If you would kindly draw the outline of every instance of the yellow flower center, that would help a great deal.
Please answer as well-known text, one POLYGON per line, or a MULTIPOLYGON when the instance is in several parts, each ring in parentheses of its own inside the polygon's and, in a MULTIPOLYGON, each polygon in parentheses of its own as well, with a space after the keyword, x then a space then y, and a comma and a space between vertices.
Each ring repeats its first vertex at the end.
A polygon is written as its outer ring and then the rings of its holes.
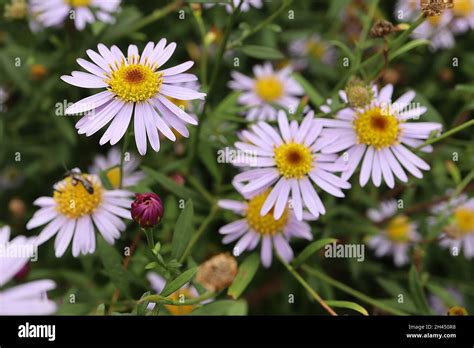
POLYGON ((437 27, 440 23, 441 21, 441 17, 440 15, 438 16, 429 16, 425 19, 434 27, 437 27))
POLYGON ((269 76, 260 78, 256 81, 255 90, 257 95, 262 99, 267 102, 271 102, 277 100, 282 97, 284 92, 284 88, 283 84, 277 77, 273 76, 269 76))
POLYGON ((73 180, 70 176, 66 178, 58 184, 58 188, 54 193, 53 198, 57 205, 56 207, 57 211, 71 219, 76 219, 84 215, 89 215, 95 211, 102 201, 102 194, 103 190, 101 184, 92 180, 88 174, 82 174, 82 179, 86 181, 86 184, 90 184, 93 189, 92 193, 88 192, 83 183, 77 180, 73 180))
POLYGON ((263 205, 265 201, 268 196, 269 192, 265 192, 252 198, 248 203, 246 218, 249 226, 256 232, 262 235, 270 235, 272 236, 282 232, 286 224, 288 216, 288 209, 286 208, 280 218, 276 220, 273 216, 273 207, 265 216, 261 216, 260 212, 263 205))
POLYGON ((411 229, 410 223, 408 218, 403 215, 399 215, 389 221, 386 232, 387 232, 387 235, 392 242, 399 243, 405 243, 410 241, 410 235, 409 233, 411 229))
POLYGON ((112 186, 114 188, 119 188, 120 186, 121 178, 120 167, 114 167, 106 171, 106 176, 109 182, 112 186))
POLYGON ((323 57, 326 52, 326 47, 322 42, 314 41, 316 40, 312 40, 307 43, 306 48, 309 55, 314 57, 320 59, 323 57))
POLYGON ((474 1, 470 0, 455 0, 454 3, 453 10, 452 8, 453 13, 457 16, 467 16, 471 14, 474 10, 474 1))
POLYGON ((365 145, 373 146, 378 149, 390 146, 397 142, 399 133, 399 122, 395 116, 385 111, 379 107, 374 107, 361 113, 357 113, 357 117, 353 122, 353 126, 357 134, 358 143, 367 144, 365 145))
POLYGON ((65 0, 65 3, 73 7, 85 7, 89 6, 92 0, 65 0))
POLYGON ((307 174, 312 168, 312 163, 313 157, 309 148, 301 144, 291 142, 293 143, 286 143, 274 149, 276 165, 281 175, 287 178, 301 178, 307 174))
MULTIPOLYGON (((164 305, 170 314, 175 315, 186 315, 192 312, 197 305, 164 305)), ((183 288, 171 294, 168 298, 175 301, 183 301, 191 299, 195 297, 188 288, 183 288)))
POLYGON ((461 233, 461 234, 465 234, 474 233, 474 210, 471 210, 464 207, 459 207, 454 213, 454 215, 455 223, 458 229, 461 233))
POLYGON ((152 68, 146 65, 135 63, 128 65, 123 64, 116 70, 114 70, 108 78, 107 82, 109 86, 108 89, 121 99, 127 102, 141 102, 147 100, 157 94, 163 82, 163 77, 161 72, 154 72, 152 68))

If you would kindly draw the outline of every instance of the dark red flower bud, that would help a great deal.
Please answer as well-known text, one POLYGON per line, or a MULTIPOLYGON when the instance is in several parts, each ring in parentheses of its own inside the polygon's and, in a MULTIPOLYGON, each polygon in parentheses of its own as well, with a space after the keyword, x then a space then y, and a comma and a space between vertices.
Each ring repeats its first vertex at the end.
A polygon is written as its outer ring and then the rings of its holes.
POLYGON ((131 214, 134 221, 138 223, 141 227, 146 228, 155 226, 159 223, 164 213, 164 207, 161 198, 156 194, 152 192, 147 192, 149 193, 137 194, 134 201, 131 206, 131 214))

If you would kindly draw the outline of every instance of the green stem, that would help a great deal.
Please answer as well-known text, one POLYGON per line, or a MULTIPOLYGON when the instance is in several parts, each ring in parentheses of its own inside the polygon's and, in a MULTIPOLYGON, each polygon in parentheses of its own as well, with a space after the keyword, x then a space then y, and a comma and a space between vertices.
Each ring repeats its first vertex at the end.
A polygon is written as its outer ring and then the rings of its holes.
POLYGON ((153 233, 154 232, 153 228, 145 228, 143 230, 146 236, 147 240, 147 244, 149 249, 152 250, 154 249, 155 245, 153 233))
POLYGON ((191 11, 196 22, 199 30, 203 47, 200 60, 200 72, 201 82, 204 87, 208 86, 207 85, 207 68, 208 48, 208 44, 206 38, 206 31, 204 23, 201 14, 201 10, 196 11, 192 9, 192 7, 190 4, 191 11))
POLYGON ((471 170, 471 171, 461 182, 456 189, 453 195, 453 197, 455 197, 459 196, 462 192, 467 186, 467 185, 471 183, 471 182, 474 178, 474 170, 471 170))
POLYGON ((344 292, 352 296, 372 305, 381 309, 389 313, 397 315, 407 315, 407 313, 391 307, 368 296, 330 277, 322 272, 307 265, 303 263, 302 269, 309 274, 344 292))
POLYGON ((202 184, 193 176, 189 176, 187 180, 190 184, 192 186, 211 204, 214 205, 216 200, 210 192, 206 190, 202 184))
POLYGON ((193 248, 197 242, 201 237, 206 230, 210 223, 213 221, 217 214, 219 209, 217 205, 214 205, 211 209, 210 213, 208 215, 205 219, 200 226, 198 230, 192 237, 189 243, 179 261, 182 264, 188 257, 190 255, 193 248))
POLYGON ((442 134, 438 137, 431 139, 428 140, 416 148, 416 150, 418 150, 428 145, 429 145, 433 144, 450 136, 467 128, 474 125, 474 119, 471 120, 460 125, 442 134))
POLYGON ((167 297, 162 296, 158 294, 146 296, 139 301, 139 303, 147 301, 155 303, 162 303, 166 305, 182 306, 199 304, 204 301, 215 297, 218 295, 214 292, 206 292, 198 297, 187 300, 181 301, 172 300, 167 297))
POLYGON ((182 0, 175 0, 175 1, 169 4, 168 5, 156 10, 149 15, 143 18, 134 26, 131 27, 129 31, 130 33, 135 32, 152 23, 159 19, 163 18, 164 17, 170 13, 176 10, 180 7, 182 6, 183 2, 182 0))
POLYGON ((286 268, 290 273, 306 290, 326 311, 333 316, 337 316, 337 314, 319 295, 296 271, 292 266, 279 257, 280 261, 286 268))
POLYGON ((274 12, 268 17, 259 24, 250 30, 243 33, 241 37, 229 43, 226 49, 231 49, 242 45, 243 41, 249 37, 255 34, 272 22, 294 1, 292 0, 284 0, 282 4, 279 9, 274 12))
POLYGON ((122 188, 123 183, 124 161, 125 153, 127 152, 129 144, 130 138, 130 132, 132 131, 127 130, 123 141, 121 154, 120 165, 120 183, 119 187, 122 188))
MULTIPOLYGON (((410 25, 410 27, 401 34, 394 40, 388 44, 388 52, 395 50, 401 46, 415 29, 424 22, 425 18, 422 14, 417 20, 410 25)), ((370 57, 360 64, 358 68, 362 69, 375 63, 375 61, 380 57, 378 56, 383 55, 383 49, 370 57)), ((376 77, 378 73, 378 69, 374 69, 374 72, 377 72, 376 77)), ((393 59, 389 56, 388 60, 390 61, 393 59)))
MULTIPOLYGON (((226 46, 235 20, 237 16, 240 11, 240 4, 238 8, 232 12, 232 13, 229 17, 224 33, 223 38, 217 52, 216 59, 214 64, 210 82, 209 85, 208 95, 210 95, 214 87, 218 74, 219 74, 221 62, 226 49, 226 46)), ((206 106, 209 103, 206 103, 204 109, 202 117, 199 124, 201 124, 205 115, 206 106)))

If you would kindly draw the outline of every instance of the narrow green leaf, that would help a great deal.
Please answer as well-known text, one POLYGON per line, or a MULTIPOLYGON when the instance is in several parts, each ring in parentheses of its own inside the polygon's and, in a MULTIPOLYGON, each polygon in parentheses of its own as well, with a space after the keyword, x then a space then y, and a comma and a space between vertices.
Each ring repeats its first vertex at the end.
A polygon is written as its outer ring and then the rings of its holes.
POLYGON ((173 193, 180 198, 188 199, 192 199, 195 201, 202 201, 197 193, 186 187, 179 185, 174 181, 165 175, 154 170, 150 168, 142 166, 142 170, 151 178, 159 184, 165 189, 173 193))
POLYGON ((206 315, 210 316, 215 315, 220 315, 239 316, 246 315, 248 311, 247 304, 245 301, 241 300, 236 301, 228 300, 222 300, 220 301, 215 301, 200 307, 193 311, 190 315, 206 315))
POLYGON ((236 277, 231 285, 228 290, 228 295, 235 299, 239 298, 240 296, 245 290, 255 275, 258 269, 260 262, 260 258, 257 253, 253 253, 244 260, 240 266, 236 277))
POLYGON ((331 307, 342 308, 351 309, 360 313, 366 316, 370 315, 369 314, 367 310, 365 308, 358 304, 350 301, 337 301, 327 300, 326 303, 331 307))
POLYGON ((302 264, 311 256, 324 246, 331 243, 336 243, 338 239, 330 238, 326 238, 314 242, 310 244, 293 260, 292 265, 295 268, 299 267, 302 264))
POLYGON ((418 39, 410 41, 389 55, 389 59, 392 60, 401 55, 411 50, 421 46, 428 45, 432 42, 431 41, 424 39, 418 39))
POLYGON ((105 304, 103 303, 101 303, 97 308, 95 312, 95 315, 100 316, 106 315, 105 314, 105 304))
POLYGON ((170 281, 169 280, 160 294, 162 296, 168 296, 178 290, 187 283, 193 278, 197 271, 197 267, 193 267, 184 272, 174 279, 170 281))
POLYGON ((349 61, 354 61, 355 59, 355 57, 351 49, 346 45, 342 42, 336 40, 332 40, 328 42, 328 43, 341 49, 346 56, 351 60, 349 61))
POLYGON ((216 154, 208 141, 201 139, 198 146, 198 153, 199 157, 206 168, 212 176, 217 182, 220 182, 222 173, 222 170, 218 167, 216 154))
POLYGON ((103 264, 107 274, 110 278, 113 283, 128 297, 130 297, 130 290, 127 273, 122 265, 122 258, 115 248, 107 243, 101 236, 97 236, 97 245, 100 258, 103 264))
POLYGON ((461 305, 458 299, 457 299, 449 292, 444 288, 433 283, 429 282, 428 281, 427 286, 430 292, 431 292, 442 300, 444 304, 445 304, 449 307, 457 306, 461 305))
POLYGON ((242 52, 248 56, 255 58, 262 59, 283 59, 284 55, 279 51, 273 48, 265 46, 251 45, 247 45, 240 48, 242 52))
POLYGON ((103 185, 107 190, 111 190, 113 189, 113 185, 110 182, 110 181, 107 176, 107 171, 109 170, 104 170, 106 171, 101 171, 100 170, 99 175, 101 182, 103 185))
POLYGON ((178 218, 176 224, 174 231, 172 242, 172 257, 175 259, 179 259, 184 252, 192 236, 193 232, 193 227, 192 222, 194 215, 193 203, 190 199, 186 203, 184 208, 178 218))
POLYGON ((414 266, 412 266, 409 272, 409 288, 416 306, 419 311, 423 314, 428 315, 430 314, 430 310, 423 289, 419 276, 418 272, 414 266))
POLYGON ((303 88, 310 100, 314 105, 318 107, 323 104, 325 100, 319 92, 301 75, 298 73, 293 73, 292 76, 303 88))
MULTIPOLYGON (((147 311, 147 308, 150 302, 146 300, 147 301, 140 302, 136 305, 135 309, 135 313, 138 315, 145 315, 147 311)), ((147 292, 146 292, 141 296, 140 300, 147 297, 151 295, 151 292, 149 291, 147 292)))

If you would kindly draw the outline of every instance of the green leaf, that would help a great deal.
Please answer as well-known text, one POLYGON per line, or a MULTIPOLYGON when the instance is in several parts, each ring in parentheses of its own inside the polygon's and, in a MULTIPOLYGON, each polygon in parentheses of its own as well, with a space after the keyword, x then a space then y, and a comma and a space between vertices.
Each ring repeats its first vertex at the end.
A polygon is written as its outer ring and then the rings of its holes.
POLYGON ((108 178, 107 173, 110 169, 104 171, 100 171, 99 175, 101 182, 103 185, 107 190, 111 190, 114 189, 113 185, 111 184, 109 179, 108 178))
POLYGON ((164 288, 160 294, 162 296, 166 297, 170 295, 178 290, 191 280, 193 278, 197 271, 197 267, 193 267, 184 272, 171 281, 168 281, 164 288))
POLYGON ((419 276, 418 272, 414 266, 412 266, 409 272, 409 288, 415 304, 417 308, 422 314, 429 315, 430 311, 423 289, 419 276))
POLYGON ((452 294, 447 291, 446 289, 428 281, 427 286, 430 292, 431 292, 442 300, 443 303, 449 307, 458 306, 460 305, 459 301, 455 298, 454 298, 452 294))
POLYGON ((110 278, 113 283, 128 297, 130 297, 130 290, 127 273, 122 265, 122 258, 115 248, 108 244, 102 237, 98 236, 97 245, 100 258, 103 264, 107 274, 110 278))
POLYGON ((418 39, 410 41, 389 55, 389 59, 392 60, 401 55, 406 53, 411 50, 421 46, 428 45, 432 42, 431 41, 424 39, 418 39))
POLYGON ((337 301, 327 300, 326 303, 331 307, 342 308, 351 309, 360 313, 366 316, 370 315, 369 314, 367 310, 365 308, 358 304, 350 301, 337 301))
POLYGON ((299 267, 302 264, 311 256, 320 249, 326 245, 332 243, 336 243, 338 239, 330 238, 326 238, 311 243, 293 260, 292 265, 295 268, 299 267))
POLYGON ((209 315, 207 316, 216 315, 230 315, 235 316, 240 315, 238 316, 246 315, 248 311, 247 304, 245 301, 241 300, 236 301, 228 300, 222 300, 220 301, 215 301, 200 307, 193 311, 190 315, 209 315))
POLYGON ((470 93, 474 94, 474 84, 458 84, 457 86, 456 84, 455 90, 461 92, 470 93))
POLYGON ((213 111, 213 116, 217 117, 219 119, 220 115, 226 114, 229 109, 234 108, 238 101, 238 99, 241 93, 237 91, 229 94, 219 103, 213 111))
POLYGON ((315 106, 319 106, 323 104, 325 100, 321 94, 301 75, 298 73, 293 73, 292 76, 303 88, 310 100, 314 105, 315 106))
POLYGON ((142 170, 151 178, 158 183, 165 189, 173 193, 180 198, 188 199, 192 199, 195 201, 202 201, 199 195, 190 189, 186 187, 179 185, 174 181, 165 175, 154 170, 150 168, 142 166, 142 170))
POLYGON ((350 60, 350 61, 354 61, 355 59, 355 57, 352 51, 348 46, 341 42, 336 40, 332 40, 328 42, 328 43, 341 49, 344 53, 350 60))
POLYGON ((221 179, 222 170, 218 166, 216 158, 216 154, 212 148, 209 142, 202 138, 198 146, 198 153, 199 157, 206 168, 212 176, 219 183, 221 179))
POLYGON ((259 59, 283 59, 284 55, 279 51, 273 48, 265 46, 251 45, 247 45, 240 48, 241 51, 248 56, 251 57, 259 59))
POLYGON ((95 312, 95 315, 100 316, 106 315, 105 314, 105 304, 103 303, 101 303, 97 308, 95 312))
POLYGON ((192 222, 194 215, 193 203, 190 199, 186 203, 184 208, 178 218, 174 232, 172 242, 172 257, 175 259, 179 259, 183 254, 192 236, 193 232, 193 227, 192 222))
MULTIPOLYGON (((136 305, 135 309, 135 313, 138 315, 145 315, 147 312, 147 308, 150 302, 146 300, 147 301, 140 302, 136 305)), ((141 296, 140 300, 147 297, 151 295, 151 292, 149 291, 147 292, 146 292, 141 296)))
POLYGON ((245 290, 255 275, 258 269, 260 262, 260 258, 257 253, 253 253, 245 259, 240 266, 236 277, 231 285, 228 290, 228 295, 235 299, 239 298, 240 296, 245 290))

